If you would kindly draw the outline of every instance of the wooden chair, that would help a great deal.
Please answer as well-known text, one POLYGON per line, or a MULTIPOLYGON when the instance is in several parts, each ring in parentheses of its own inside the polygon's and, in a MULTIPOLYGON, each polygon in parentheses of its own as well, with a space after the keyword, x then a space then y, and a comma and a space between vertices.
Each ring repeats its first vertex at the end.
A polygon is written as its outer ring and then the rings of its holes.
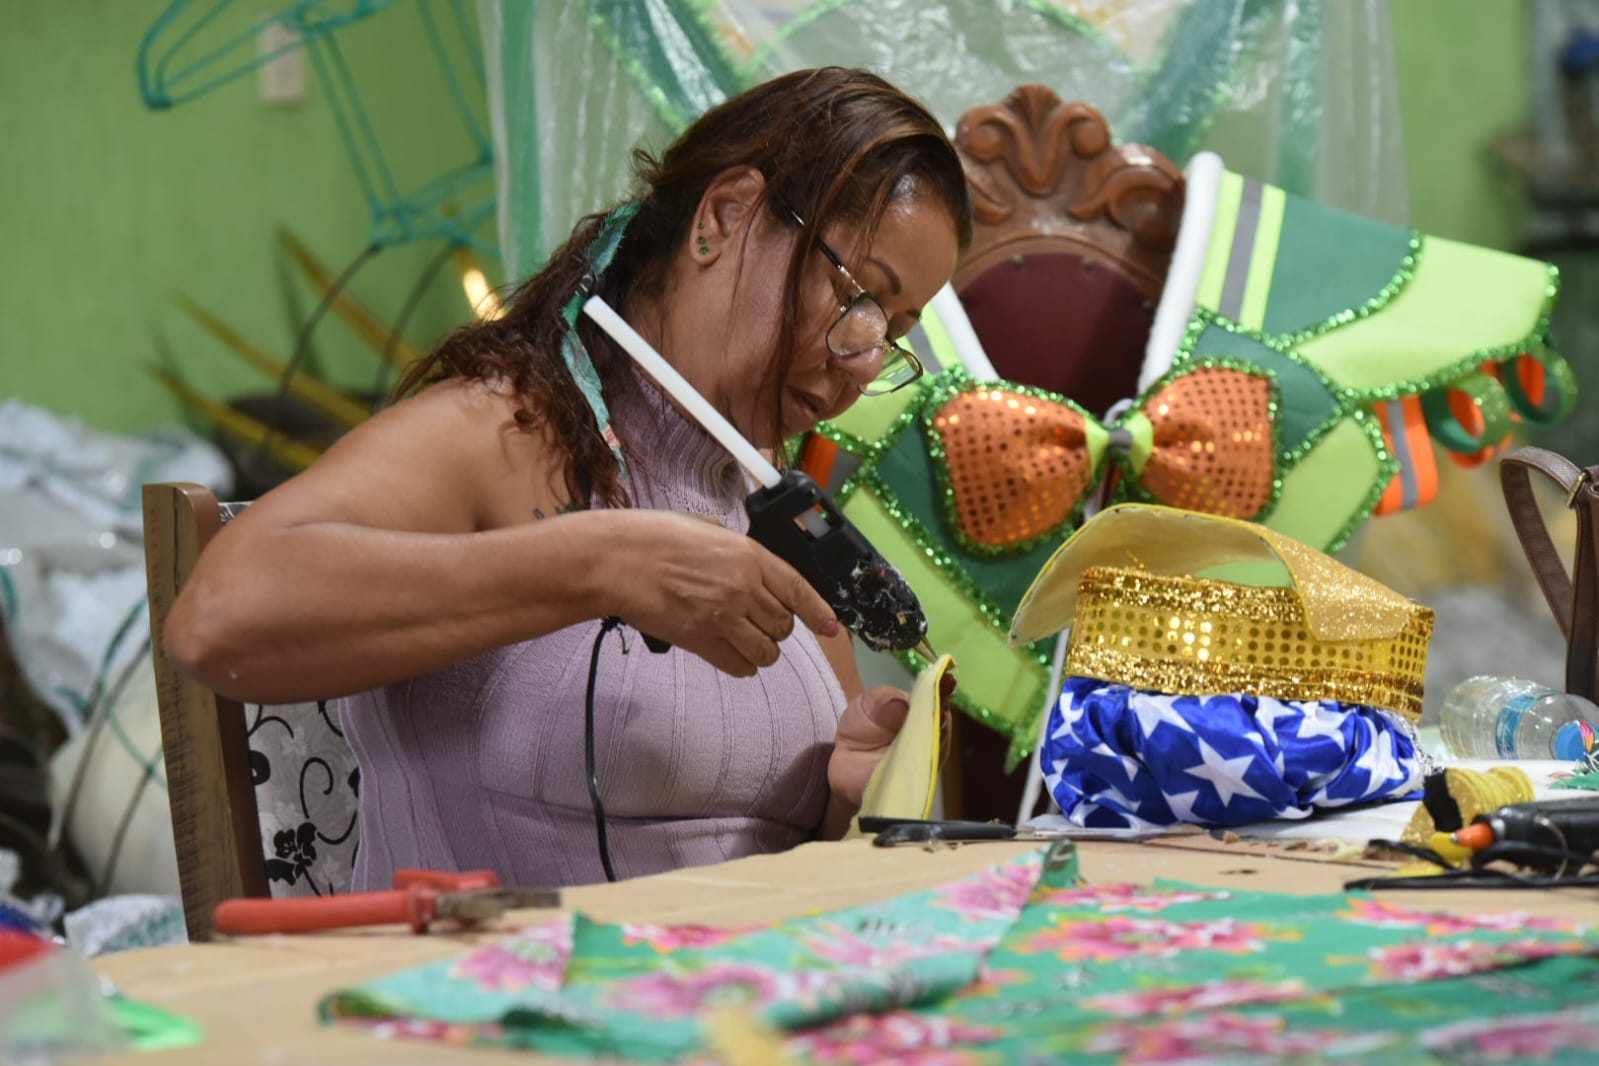
POLYGON ((186 922, 191 940, 210 939, 214 906, 226 898, 269 895, 266 877, 242 706, 178 672, 165 655, 163 636, 167 616, 207 544, 223 525, 220 505, 210 490, 191 484, 151 484, 143 487, 144 528, 152 651, 170 804, 186 922))
POLYGON ((1096 414, 1134 393, 1151 322, 1167 272, 1183 206, 1184 181, 1180 170, 1162 154, 1143 145, 1113 143, 1105 119, 1088 104, 1062 102, 1054 92, 1040 85, 1022 85, 1000 103, 975 107, 960 119, 956 136, 975 210, 973 242, 959 264, 952 282, 994 367, 1004 378, 1063 394, 1096 414))
MULTIPOLYGON (((1152 319, 1168 269, 1183 208, 1184 179, 1177 165, 1156 150, 1137 144, 1115 144, 1104 118, 1088 104, 1064 102, 1047 87, 1023 84, 1001 102, 974 107, 958 123, 956 138, 974 207, 974 239, 956 268, 953 284, 991 363, 1002 378, 1062 393, 1096 415, 1135 393, 1152 319)), ((944 775, 946 815, 979 820, 1014 820, 1025 785, 1025 766, 1004 774, 1007 740, 957 715, 951 742, 954 753, 944 775)))
POLYGON ((346 891, 356 842, 354 804, 357 783, 352 756, 326 706, 319 704, 248 708, 177 672, 164 653, 163 632, 169 611, 209 541, 244 505, 220 503, 208 489, 194 484, 150 484, 143 487, 144 524, 152 651, 169 798, 186 922, 191 940, 210 939, 214 906, 226 898, 346 891), (296 773, 286 773, 271 745, 283 736, 297 738, 296 773), (336 830, 332 835, 318 828, 318 820, 336 830))

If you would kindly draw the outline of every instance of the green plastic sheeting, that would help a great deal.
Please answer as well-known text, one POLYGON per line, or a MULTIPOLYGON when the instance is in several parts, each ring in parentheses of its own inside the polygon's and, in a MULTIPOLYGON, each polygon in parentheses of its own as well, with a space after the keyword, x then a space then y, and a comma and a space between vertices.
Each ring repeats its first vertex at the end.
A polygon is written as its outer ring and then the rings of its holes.
POLYGON ((509 278, 530 273, 580 216, 622 198, 631 187, 630 154, 635 144, 660 149, 707 107, 746 87, 789 70, 832 64, 871 68, 924 101, 951 131, 966 109, 1002 99, 1015 86, 1035 81, 1104 112, 1117 139, 1150 144, 1182 163, 1202 148, 1218 151, 1233 169, 1325 203, 1394 222, 1405 221, 1405 197, 1387 9, 1381 0, 1332 4, 1319 0, 1128 0, 1114 5, 1083 0, 590 0, 479 0, 498 162, 501 242, 509 278))

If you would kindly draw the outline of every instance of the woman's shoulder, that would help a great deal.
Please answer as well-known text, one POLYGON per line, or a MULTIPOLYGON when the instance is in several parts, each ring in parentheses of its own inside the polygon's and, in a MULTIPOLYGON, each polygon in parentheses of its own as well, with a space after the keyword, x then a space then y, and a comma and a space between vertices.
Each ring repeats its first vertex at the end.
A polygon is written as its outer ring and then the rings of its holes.
POLYGON ((473 531, 519 524, 537 511, 553 513, 564 505, 564 452, 540 424, 525 427, 517 418, 524 405, 517 393, 503 382, 450 379, 437 382, 389 406, 341 437, 311 469, 295 480, 320 497, 332 495, 384 511, 406 505, 430 516, 427 526, 438 531, 473 531))
POLYGON ((525 466, 556 447, 537 424, 525 427, 518 418, 526 403, 506 382, 450 378, 427 386, 383 409, 344 437, 334 449, 364 452, 378 447, 388 454, 405 454, 412 462, 439 459, 447 463, 464 459, 477 463, 492 463, 495 457, 513 467, 525 466))

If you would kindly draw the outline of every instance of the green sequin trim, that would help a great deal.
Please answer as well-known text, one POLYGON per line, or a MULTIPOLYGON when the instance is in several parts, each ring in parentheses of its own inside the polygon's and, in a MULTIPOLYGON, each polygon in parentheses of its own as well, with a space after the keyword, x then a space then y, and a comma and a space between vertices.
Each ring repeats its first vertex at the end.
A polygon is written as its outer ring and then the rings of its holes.
MULTIPOLYGON (((873 471, 862 479, 863 485, 876 496, 879 504, 899 525, 947 581, 974 606, 982 617, 997 632, 1005 636, 1009 631, 1009 614, 980 587, 956 558, 944 551, 920 520, 905 507, 884 480, 873 471)), ((955 703, 965 713, 1002 733, 1015 745, 1025 745, 1020 754, 1029 754, 1035 741, 1037 712, 1051 660, 1052 646, 1046 650, 1036 644, 1016 649, 1017 654, 1045 671, 1045 678, 1037 687, 1025 720, 1016 722, 957 692, 955 703)), ((931 663, 912 650, 894 653, 897 658, 915 673, 931 663)))
POLYGON ((1528 354, 1552 370, 1551 377, 1555 385, 1570 378, 1558 369, 1565 361, 1549 347, 1547 338, 1553 309, 1560 287, 1558 267, 1547 266, 1549 280, 1537 318, 1529 332, 1517 341, 1476 350, 1432 372, 1379 387, 1360 389, 1337 385, 1311 361, 1297 352, 1296 347, 1381 310, 1413 279, 1423 248, 1423 236, 1413 233, 1410 251, 1392 280, 1362 306, 1335 314, 1316 326, 1288 334, 1264 334, 1204 308, 1197 309, 1174 359, 1174 366, 1191 355, 1195 338, 1205 325, 1214 325, 1255 341, 1316 372, 1345 409, 1409 397, 1446 386, 1466 374, 1478 371, 1483 363, 1528 354))
POLYGON ((1407 287, 1414 278, 1425 237, 1412 229, 1407 253, 1402 257, 1393 277, 1374 295, 1357 307, 1339 311, 1315 325, 1297 331, 1275 335, 1280 342, 1289 345, 1298 345, 1355 321, 1365 318, 1381 310, 1407 287))
POLYGON ((927 557, 970 601, 984 618, 1000 632, 1008 634, 1011 614, 972 578, 968 570, 938 542, 916 514, 906 507, 885 479, 875 470, 863 479, 863 484, 876 495, 880 504, 922 550, 927 557))
MULTIPOLYGON (((1331 413, 1302 437, 1300 443, 1291 448, 1281 447, 1280 428, 1274 420, 1275 443, 1281 472, 1296 465, 1329 433, 1349 416, 1348 390, 1337 385, 1316 365, 1276 340, 1211 311, 1200 307, 1195 314, 1174 356, 1174 373, 1196 358, 1193 351, 1206 329, 1212 326, 1250 340, 1276 353, 1311 374, 1326 391, 1333 404, 1331 413)), ((1202 356, 1198 359, 1233 359, 1247 368, 1269 374, 1280 391, 1280 383, 1272 369, 1235 356, 1202 356)))
MULTIPOLYGON (((943 375, 929 377, 915 387, 927 394, 910 402, 877 442, 868 443, 827 422, 819 423, 814 432, 857 456, 862 462, 833 497, 842 510, 856 491, 868 490, 954 589, 976 607, 980 616, 1001 635, 1009 635, 1009 613, 979 587, 966 568, 948 552, 916 516, 903 506, 897 495, 876 470, 876 462, 914 426, 936 390, 944 392, 943 375)), ((1007 758, 1007 770, 1029 755, 1036 744, 1039 716, 1053 649, 1034 644, 1014 651, 1026 665, 1042 671, 1030 699, 1026 719, 1015 721, 980 703, 958 688, 950 702, 963 713, 1004 735, 1011 743, 1007 758)), ((915 674, 932 663, 913 650, 894 652, 894 657, 915 674)), ((970 377, 958 370, 945 371, 946 375, 970 377)))
MULTIPOLYGON (((841 429, 833 423, 825 421, 817 424, 814 432, 857 457, 861 463, 849 476, 834 495, 835 502, 840 508, 858 490, 870 469, 897 441, 901 434, 909 430, 916 420, 916 414, 925 402, 925 396, 920 396, 910 401, 876 442, 868 442, 841 429)), ((927 392, 936 378, 925 378, 913 386, 919 393, 927 392)))
POLYGON ((1299 449, 1318 432, 1324 432, 1329 421, 1340 416, 1342 407, 1334 389, 1324 376, 1302 362, 1251 337, 1208 321, 1199 333, 1190 351, 1208 357, 1235 358, 1270 371, 1276 376, 1282 401, 1279 411, 1281 447, 1291 450, 1299 449))
MULTIPOLYGON (((1548 333, 1554 305, 1560 290, 1559 269, 1550 264, 1542 305, 1531 329, 1519 340, 1475 350, 1430 373, 1378 387, 1363 389, 1334 386, 1336 395, 1352 404, 1366 405, 1408 397, 1451 385, 1454 380, 1479 370, 1484 362, 1502 362, 1508 358, 1528 354, 1551 368, 1565 361, 1548 346, 1548 333)), ((1270 347, 1288 354, 1307 367, 1315 365, 1296 352, 1285 351, 1285 346, 1297 346, 1378 311, 1396 295, 1413 276, 1422 250, 1419 237, 1415 241, 1408 268, 1403 267, 1390 284, 1359 308, 1332 316, 1319 326, 1291 334, 1270 336, 1262 335, 1216 316, 1216 324, 1253 338, 1270 347)), ((1557 370, 1551 377, 1564 380, 1557 370)))
POLYGON ((1540 347, 1540 351, 1524 353, 1539 363, 1545 373, 1545 401, 1541 404, 1535 404, 1522 387, 1516 369, 1516 359, 1512 358, 1500 363, 1503 376, 1503 386, 1515 413, 1524 420, 1534 425, 1545 426, 1559 421, 1570 415, 1575 406, 1577 387, 1574 373, 1567 362, 1544 347, 1540 347))
MULTIPOLYGON (((1189 359, 1200 334, 1210 324, 1252 340, 1288 358, 1315 373, 1335 398, 1340 409, 1307 437, 1301 446, 1283 455, 1285 466, 1296 465, 1324 436, 1355 411, 1377 404, 1453 387, 1461 378, 1477 373, 1485 362, 1499 363, 1505 376, 1514 374, 1514 358, 1524 355, 1537 359, 1546 369, 1546 386, 1560 395, 1560 409, 1568 407, 1575 397, 1567 398, 1567 384, 1574 380, 1568 365, 1547 343, 1549 324, 1559 291, 1559 269, 1550 265, 1543 303, 1532 329, 1518 341, 1479 349, 1431 373, 1376 388, 1357 389, 1335 384, 1322 370, 1292 347, 1376 312, 1409 282, 1419 258, 1420 243, 1415 241, 1406 277, 1398 277, 1360 308, 1329 317, 1321 326, 1291 334, 1266 335, 1203 308, 1197 309, 1174 358, 1174 368, 1189 359)), ((1518 414, 1535 424, 1544 424, 1549 415, 1529 416, 1517 406, 1518 414)))
MULTIPOLYGON (((1323 550, 1331 554, 1345 545, 1358 527, 1370 516, 1399 467, 1390 454, 1379 423, 1367 408, 1369 391, 1353 390, 1335 385, 1316 365, 1285 346, 1279 338, 1268 337, 1206 309, 1197 309, 1181 341, 1168 377, 1178 374, 1190 363, 1206 361, 1212 357, 1194 357, 1193 349, 1206 328, 1212 325, 1251 339, 1277 352, 1313 373, 1339 404, 1333 415, 1309 434, 1299 446, 1286 450, 1280 449, 1280 437, 1274 437, 1279 463, 1275 478, 1271 505, 1253 520, 1263 523, 1280 498, 1284 478, 1338 425, 1346 420, 1353 420, 1372 444, 1379 465, 1379 476, 1355 510, 1323 550)), ((1271 376, 1275 386, 1276 379, 1269 369, 1246 364, 1271 376)), ((1279 429, 1274 419, 1273 432, 1278 435, 1279 429)))
POLYGON ((1421 405, 1429 435, 1441 447, 1456 454, 1471 455, 1502 440, 1512 430, 1511 407, 1504 388, 1499 382, 1483 372, 1473 372, 1455 380, 1449 388, 1432 391, 1421 395, 1421 405), (1451 393, 1462 393, 1473 404, 1482 420, 1481 432, 1473 435, 1455 415, 1451 403, 1451 393))
POLYGON ((814 431, 838 446, 858 456, 864 457, 872 454, 875 446, 840 429, 835 425, 826 421, 816 424, 814 431))
MULTIPOLYGON (((1550 265, 1543 305, 1531 331, 1520 341, 1479 349, 1431 373, 1376 388, 1357 389, 1339 385, 1294 347, 1379 311, 1413 280, 1424 239, 1413 232, 1410 250, 1391 282, 1361 306, 1329 317, 1317 326, 1287 334, 1266 335, 1206 309, 1197 309, 1174 355, 1172 369, 1107 429, 1118 427, 1172 380, 1203 367, 1219 366, 1264 377, 1270 382, 1273 450, 1277 463, 1270 500, 1252 520, 1266 521, 1280 501, 1284 480, 1343 420, 1353 421, 1372 447, 1379 475, 1324 549, 1330 553, 1341 549, 1372 513, 1398 469, 1371 405, 1453 387, 1489 362, 1498 363, 1506 381, 1491 383, 1511 393, 1507 399, 1522 418, 1537 423, 1562 417, 1574 400, 1574 380, 1568 364, 1548 346, 1547 336, 1553 307, 1559 293, 1559 271, 1550 265), (1210 325, 1250 339, 1311 373, 1332 398, 1336 409, 1291 449, 1282 448, 1280 421, 1281 383, 1273 369, 1232 356, 1195 356, 1197 342, 1210 325), (1539 361, 1546 371, 1545 386, 1553 395, 1540 407, 1531 404, 1516 382, 1514 360, 1524 354, 1539 361)), ((931 408, 972 387, 994 387, 1083 409, 1054 393, 1006 382, 978 384, 956 367, 917 386, 925 393, 908 405, 877 442, 866 442, 825 423, 817 428, 823 436, 862 459, 838 495, 841 504, 861 486, 873 492, 887 512, 987 622, 1003 633, 1009 630, 1004 610, 979 587, 956 558, 944 550, 874 469, 877 459, 920 419, 924 421, 927 442, 955 539, 960 548, 982 558, 1027 551, 1075 526, 1081 513, 1028 543, 999 549, 973 543, 958 531, 943 444, 924 417, 931 408)), ((1011 766, 1035 748, 1043 683, 1021 722, 1000 716, 957 691, 953 701, 960 710, 1011 739, 1011 766)), ((1117 465, 1130 473, 1111 495, 1115 499, 1150 499, 1124 458, 1117 465)), ((1034 643, 1023 652, 1027 662, 1047 672, 1052 649, 1034 643)), ((913 671, 930 665, 912 650, 896 656, 913 671)), ((1100 483, 1107 463, 1102 456, 1096 463, 1094 484, 1100 483)))
POLYGON ((1326 553, 1332 554, 1344 547, 1362 523, 1367 520, 1380 501, 1389 483, 1399 473, 1399 465, 1389 452, 1380 423, 1369 409, 1361 408, 1352 412, 1351 417, 1362 430, 1371 443, 1378 462, 1380 474, 1372 488, 1324 549, 1326 553))

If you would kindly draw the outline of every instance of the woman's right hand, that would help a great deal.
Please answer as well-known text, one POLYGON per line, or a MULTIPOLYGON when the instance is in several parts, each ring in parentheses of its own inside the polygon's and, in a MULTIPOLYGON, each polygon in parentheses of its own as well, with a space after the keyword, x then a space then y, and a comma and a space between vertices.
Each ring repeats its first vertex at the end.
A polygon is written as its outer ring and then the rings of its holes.
POLYGON ((639 631, 692 652, 728 674, 744 678, 778 661, 778 644, 792 633, 796 618, 820 636, 835 636, 841 627, 832 608, 798 571, 749 537, 727 529, 707 519, 676 512, 645 510, 610 511, 617 540, 606 546, 613 559, 605 596, 606 614, 614 614, 639 631))

